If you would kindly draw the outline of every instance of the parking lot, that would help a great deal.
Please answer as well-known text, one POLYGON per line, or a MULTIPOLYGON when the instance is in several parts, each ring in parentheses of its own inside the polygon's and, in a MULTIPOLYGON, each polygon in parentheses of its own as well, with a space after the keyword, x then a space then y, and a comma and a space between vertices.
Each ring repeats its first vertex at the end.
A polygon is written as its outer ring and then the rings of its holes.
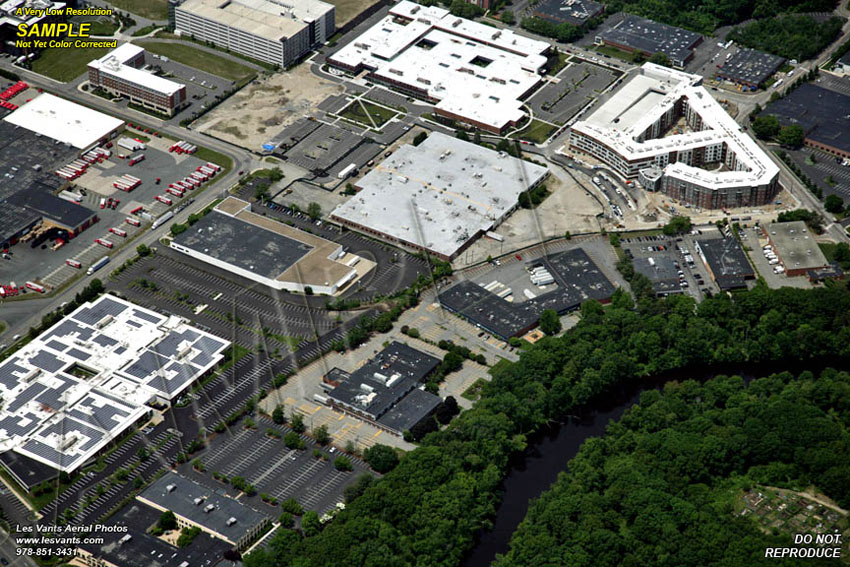
POLYGON ((812 179, 823 191, 825 195, 834 194, 844 199, 845 203, 850 203, 850 167, 841 165, 841 160, 835 156, 808 148, 803 148, 799 150, 786 150, 786 152, 808 177, 812 179), (830 177, 833 184, 826 182, 830 177), (814 163, 810 162, 814 157, 814 163))
MULTIPOLYGON (((97 260, 108 253, 109 249, 96 243, 94 239, 103 239, 113 244, 113 251, 145 229, 150 220, 191 200, 194 191, 187 191, 182 198, 164 191, 169 183, 182 179, 205 162, 187 154, 180 155, 167 152, 172 140, 151 138, 145 151, 133 153, 144 153, 146 159, 130 167, 127 159, 118 156, 132 153, 113 144, 112 155, 107 161, 90 165, 84 174, 73 181, 73 191, 82 197, 79 204, 97 213, 98 222, 55 251, 46 243, 34 249, 25 244, 12 247, 9 259, 0 264, 0 280, 13 279, 24 281, 38 281, 51 288, 57 288, 78 275, 97 260), (116 189, 112 184, 123 175, 132 175, 143 182, 130 193, 116 189), (81 268, 75 268, 66 264, 66 258, 81 262, 81 268), (124 221, 130 216, 141 222, 139 228, 124 221), (172 201, 171 206, 154 199, 158 194, 172 201), (118 229, 127 236, 111 233, 110 228, 118 229), (140 206, 144 210, 132 215, 140 206)), ((138 131, 128 130, 121 136, 139 136, 138 131)))
MULTIPOLYGON (((220 336, 231 337, 237 342, 249 348, 262 343, 267 351, 291 352, 296 345, 317 334, 323 335, 338 327, 339 323, 322 305, 324 299, 316 298, 317 307, 311 307, 303 296, 286 295, 288 301, 283 300, 284 292, 277 292, 176 252, 160 247, 155 257, 143 258, 114 279, 123 293, 132 300, 164 310, 182 314, 198 321, 220 336), (201 304, 208 307, 195 314, 201 304), (264 337, 261 332, 265 327, 269 331, 264 337)), ((341 320, 351 318, 348 314, 342 313, 341 320)))
POLYGON ((694 239, 721 236, 715 227, 700 227, 701 234, 692 234, 675 238, 664 236, 646 236, 627 238, 621 238, 621 246, 627 256, 631 258, 636 270, 650 278, 659 294, 686 293, 699 301, 703 299, 708 291, 712 294, 720 292, 719 288, 711 278, 703 262, 696 252, 694 246, 694 239))
POLYGON ((276 140, 287 145, 274 154, 306 170, 318 174, 317 183, 325 183, 331 181, 339 181, 337 174, 351 163, 355 163, 358 169, 381 152, 382 147, 369 138, 339 126, 309 121, 299 121, 283 131, 276 140))
POLYGON ((770 288, 775 289, 783 287, 793 287, 807 289, 813 286, 806 276, 788 277, 785 272, 777 274, 774 270, 774 266, 769 264, 769 259, 763 254, 763 247, 769 243, 762 230, 757 227, 743 229, 742 239, 744 235, 748 238, 745 242, 752 249, 749 253, 749 257, 760 277, 762 277, 770 288))
MULTIPOLYGON (((325 512, 342 500, 343 489, 361 474, 369 470, 368 465, 356 457, 348 456, 354 467, 353 471, 346 472, 338 471, 332 462, 340 453, 337 449, 319 446, 306 434, 298 435, 306 445, 303 450, 288 449, 282 439, 291 429, 274 423, 266 417, 258 417, 256 429, 243 428, 215 436, 205 452, 192 456, 201 459, 207 469, 207 474, 194 471, 191 464, 182 465, 181 473, 200 480, 205 484, 222 488, 222 484, 212 478, 213 470, 229 477, 239 476, 255 486, 259 493, 265 493, 281 501, 294 497, 304 509, 325 512), (319 449, 327 459, 313 457, 313 449, 319 449), (275 431, 281 438, 275 438, 267 434, 268 429, 275 431)), ((256 509, 271 514, 279 515, 280 509, 263 502, 259 496, 241 498, 256 509)))
POLYGON ((548 84, 542 88, 526 102, 532 109, 535 117, 557 124, 563 125, 582 108, 593 100, 602 91, 617 79, 615 71, 592 64, 573 56, 568 65, 556 75, 557 82, 548 84))

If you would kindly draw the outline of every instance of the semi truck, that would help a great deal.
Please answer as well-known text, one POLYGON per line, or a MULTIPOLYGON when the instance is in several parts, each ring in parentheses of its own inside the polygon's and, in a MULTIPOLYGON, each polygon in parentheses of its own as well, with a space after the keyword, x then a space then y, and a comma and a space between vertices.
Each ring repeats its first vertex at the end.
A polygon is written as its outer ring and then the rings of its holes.
POLYGON ((155 220, 152 225, 152 229, 155 229, 164 224, 173 217, 173 211, 169 211, 164 214, 155 220))
POLYGON ((110 260, 109 256, 104 256, 97 261, 88 268, 87 273, 89 276, 107 264, 110 260))

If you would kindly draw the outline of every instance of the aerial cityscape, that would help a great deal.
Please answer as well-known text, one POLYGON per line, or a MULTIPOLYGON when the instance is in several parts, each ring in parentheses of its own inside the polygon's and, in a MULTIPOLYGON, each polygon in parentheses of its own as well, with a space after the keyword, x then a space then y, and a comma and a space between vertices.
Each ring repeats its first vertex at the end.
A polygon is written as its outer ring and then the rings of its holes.
POLYGON ((847 565, 850 555, 850 6, 846 0, 696 2, 632 0, 0 0, 0 567, 495 567, 847 565))

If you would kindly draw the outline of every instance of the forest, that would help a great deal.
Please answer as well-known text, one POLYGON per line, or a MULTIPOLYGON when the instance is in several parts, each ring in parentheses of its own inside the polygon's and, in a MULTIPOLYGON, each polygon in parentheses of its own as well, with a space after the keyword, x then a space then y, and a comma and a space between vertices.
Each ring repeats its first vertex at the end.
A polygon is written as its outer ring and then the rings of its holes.
MULTIPOLYGON (((457 566, 474 544, 476 533, 490 526, 498 505, 500 484, 510 467, 510 458, 527 447, 529 437, 549 422, 588 405, 614 387, 662 373, 775 362, 817 364, 827 360, 836 365, 850 358, 850 291, 844 282, 829 287, 810 290, 787 288, 771 290, 760 284, 747 293, 711 297, 698 305, 689 297, 680 296, 661 299, 642 294, 637 301, 620 289, 607 308, 592 300, 582 305, 580 323, 560 337, 546 337, 523 352, 519 363, 498 365, 491 370, 492 378, 473 409, 461 413, 445 428, 425 436, 418 448, 405 455, 394 469, 373 483, 365 483, 340 514, 322 529, 305 536, 294 530, 278 530, 267 549, 259 550, 246 558, 246 567, 346 567, 457 566)), ((772 443, 778 432, 766 431, 772 443)))
POLYGON ((785 13, 833 12, 838 0, 660 0, 613 0, 607 3, 607 13, 623 11, 669 24, 689 29, 705 34, 710 34, 719 26, 736 24, 752 18, 757 19, 766 18, 785 13))
MULTIPOLYGON (((850 502, 850 374, 827 369, 816 379, 810 371, 796 377, 786 372, 746 383, 739 377, 718 377, 703 384, 692 381, 667 384, 663 391, 648 390, 620 421, 610 424, 605 435, 585 443, 552 488, 535 501, 512 539, 510 552, 496 561, 496 567, 553 566, 671 566, 686 567, 776 565, 778 560, 764 557, 765 548, 793 546, 792 534, 763 530, 754 516, 740 517, 743 492, 762 485, 803 491, 813 484, 845 509, 850 502)), ((778 564, 836 564, 835 559, 789 560, 778 564)))
POLYGON ((743 46, 756 49, 791 59, 801 61, 815 57, 819 53, 840 35, 845 19, 837 17, 818 19, 810 15, 796 14, 786 14, 749 23, 733 29, 727 38, 743 46))

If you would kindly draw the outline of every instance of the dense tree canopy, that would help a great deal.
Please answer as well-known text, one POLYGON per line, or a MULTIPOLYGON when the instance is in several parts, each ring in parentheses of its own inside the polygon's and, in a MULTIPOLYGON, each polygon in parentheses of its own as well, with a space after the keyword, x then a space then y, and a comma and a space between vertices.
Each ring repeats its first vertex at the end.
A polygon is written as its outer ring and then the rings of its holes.
MULTIPOLYGON (((765 547, 792 545, 791 534, 766 535, 755 521, 732 513, 745 487, 760 484, 801 490, 814 483, 845 508, 850 502, 850 375, 827 369, 817 381, 808 371, 796 379, 789 372, 754 381, 748 387, 740 377, 719 377, 702 385, 692 381, 668 384, 663 393, 653 390, 643 393, 639 404, 626 413, 620 422, 611 424, 605 437, 586 442, 553 487, 537 500, 512 538, 512 550, 497 562, 498 567, 563 565, 603 567, 652 565, 685 567, 777 565, 777 559, 764 557, 765 547)), ((779 564, 809 564, 813 561, 796 559, 779 564)))
POLYGON ((658 21, 704 33, 711 33, 717 26, 736 24, 751 18, 764 18, 787 12, 831 12, 837 3, 835 0, 680 0, 611 0, 607 5, 608 13, 622 11, 632 13, 658 21))
POLYGON ((741 45, 775 54, 789 59, 806 60, 815 56, 839 36, 844 20, 835 16, 822 21, 810 15, 796 14, 788 14, 756 21, 733 29, 727 37, 741 45))
MULTIPOLYGON (((408 453, 392 471, 356 491, 346 509, 314 536, 303 537, 286 530, 274 535, 268 548, 253 552, 246 560, 246 567, 349 567, 456 566, 473 544, 476 533, 490 524, 499 500, 500 484, 508 470, 511 456, 526 448, 526 437, 548 422, 592 401, 613 386, 670 370, 705 369, 712 365, 820 360, 841 361, 850 357, 850 294, 844 281, 832 287, 809 290, 786 288, 772 291, 760 285, 747 293, 711 297, 698 305, 689 297, 675 295, 663 300, 640 294, 634 307, 622 298, 604 310, 582 307, 582 320, 562 336, 545 338, 524 350, 517 364, 501 363, 492 369, 493 380, 486 385, 475 407, 460 414, 445 428, 426 435, 418 448, 408 453)), ((723 467, 716 454, 706 454, 708 467, 723 467)), ((640 509, 640 501, 629 504, 640 509)), ((659 415, 660 424, 669 418, 659 415)))

